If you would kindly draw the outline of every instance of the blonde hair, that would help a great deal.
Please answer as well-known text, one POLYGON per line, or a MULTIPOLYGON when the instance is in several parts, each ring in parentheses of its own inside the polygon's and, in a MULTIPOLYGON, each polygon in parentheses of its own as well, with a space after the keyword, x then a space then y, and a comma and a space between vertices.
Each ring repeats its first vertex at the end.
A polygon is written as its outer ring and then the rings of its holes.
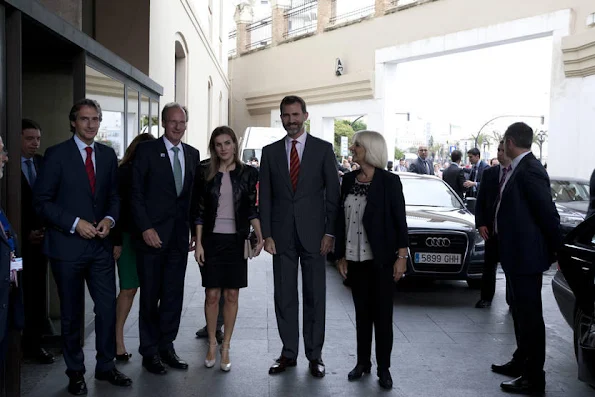
POLYGON ((383 169, 387 163, 388 159, 387 146, 384 138, 379 132, 368 130, 364 130, 362 131, 358 131, 353 137, 353 142, 358 144, 364 148, 366 152, 364 157, 365 162, 377 168, 383 169))

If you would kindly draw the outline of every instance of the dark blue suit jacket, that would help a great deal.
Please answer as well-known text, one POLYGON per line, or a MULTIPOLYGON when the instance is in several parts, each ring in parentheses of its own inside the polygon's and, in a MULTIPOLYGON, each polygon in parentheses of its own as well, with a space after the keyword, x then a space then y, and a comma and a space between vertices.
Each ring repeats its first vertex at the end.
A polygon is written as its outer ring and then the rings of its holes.
POLYGON ((551 196, 549 178, 545 169, 532 153, 528 153, 520 162, 511 175, 504 188, 497 216, 499 250, 502 269, 509 274, 525 275, 543 273, 556 260, 555 256, 561 244, 560 218, 551 196))
MULTIPOLYGON (((24 324, 24 312, 21 287, 10 292, 10 268, 12 247, 4 234, 0 232, 0 363, 3 362, 7 347, 7 343, 6 339, 9 327, 18 330, 22 329, 24 324)), ((13 234, 14 244, 16 246, 16 238, 13 234)), ((19 274, 19 287, 21 282, 20 272, 19 274)))
MULTIPOLYGON (((44 166, 38 176, 34 189, 34 207, 47 225, 44 242, 44 252, 49 258, 65 261, 76 261, 86 250, 90 241, 83 238, 77 233, 69 233, 77 217, 93 224, 98 223, 108 215, 118 222, 120 204, 117 181, 117 158, 113 149, 95 141, 95 171, 96 179, 95 194, 92 194, 89 181, 81 155, 73 138, 46 149, 44 166)), ((106 249, 111 250, 110 239, 103 239, 106 249)))
POLYGON ((495 207, 500 180, 500 166, 490 167, 483 172, 481 188, 478 193, 475 212, 475 220, 477 228, 484 226, 488 227, 490 234, 493 233, 494 223, 495 207))
MULTIPOLYGON (((191 220, 190 206, 196 169, 200 161, 199 151, 189 145, 182 143, 184 155, 185 168, 183 188, 180 197, 177 196, 172 166, 163 138, 141 143, 137 147, 133 164, 131 197, 130 202, 132 215, 136 228, 141 233, 152 228, 156 230, 162 242, 162 250, 169 246, 176 246, 181 250, 188 249, 190 233, 195 234, 194 219, 191 220)), ((140 243, 138 247, 145 251, 151 252, 157 250, 146 245, 140 236, 136 236, 140 243)))

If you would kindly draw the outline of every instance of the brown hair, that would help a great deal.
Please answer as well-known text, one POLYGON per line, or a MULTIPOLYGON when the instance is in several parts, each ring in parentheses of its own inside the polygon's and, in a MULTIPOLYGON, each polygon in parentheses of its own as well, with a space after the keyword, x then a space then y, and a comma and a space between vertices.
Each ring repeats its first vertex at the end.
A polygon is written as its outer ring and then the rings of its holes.
POLYGON ((242 167, 243 165, 240 159, 239 152, 239 146, 237 137, 233 129, 227 126, 221 126, 214 129, 210 138, 208 150, 209 150, 210 158, 209 172, 207 177, 207 181, 212 180, 219 171, 220 164, 220 160, 218 157, 216 152, 215 141, 216 138, 222 135, 229 135, 235 147, 234 154, 234 161, 237 167, 242 167))
MULTIPOLYGON (((100 123, 102 120, 102 111, 101 107, 98 102, 92 99, 85 98, 76 102, 72 107, 69 114, 69 122, 75 122, 78 116, 80 109, 85 106, 94 108, 97 111, 100 123)), ((76 130, 70 123, 70 131, 74 134, 76 130)))
POLYGON ((128 163, 132 161, 134 157, 136 149, 139 143, 147 141, 155 140, 156 139, 152 134, 148 133, 142 133, 135 137, 126 150, 124 155, 119 165, 121 166, 128 163))

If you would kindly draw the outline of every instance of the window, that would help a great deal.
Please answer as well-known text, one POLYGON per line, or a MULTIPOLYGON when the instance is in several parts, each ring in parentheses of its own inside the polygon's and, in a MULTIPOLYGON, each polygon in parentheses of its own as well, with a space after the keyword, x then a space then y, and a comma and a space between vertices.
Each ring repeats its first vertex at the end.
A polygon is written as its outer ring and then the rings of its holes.
POLYGON ((212 79, 213 78, 209 77, 208 86, 208 96, 207 101, 208 99, 207 114, 207 143, 209 139, 212 129, 212 110, 213 84, 212 79))
POLYGON ((125 148, 124 105, 124 84, 88 66, 86 68, 86 97, 97 101, 102 109, 102 120, 95 140, 113 148, 118 158, 122 158, 125 148))
POLYGON ((180 35, 178 40, 175 41, 175 56, 174 97, 174 101, 182 105, 186 105, 187 103, 186 97, 187 89, 187 63, 186 48, 183 39, 180 35))

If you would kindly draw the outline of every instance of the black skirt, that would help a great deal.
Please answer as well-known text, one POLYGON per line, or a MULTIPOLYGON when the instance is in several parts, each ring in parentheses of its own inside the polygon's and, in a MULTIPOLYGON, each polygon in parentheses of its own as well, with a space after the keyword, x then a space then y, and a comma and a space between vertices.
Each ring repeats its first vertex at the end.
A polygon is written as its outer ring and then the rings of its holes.
POLYGON ((222 288, 237 289, 247 287, 247 261, 244 257, 244 240, 240 238, 237 234, 221 234, 214 233, 203 236, 203 245, 205 252, 205 264, 200 269, 202 277, 202 286, 206 288, 222 288))

